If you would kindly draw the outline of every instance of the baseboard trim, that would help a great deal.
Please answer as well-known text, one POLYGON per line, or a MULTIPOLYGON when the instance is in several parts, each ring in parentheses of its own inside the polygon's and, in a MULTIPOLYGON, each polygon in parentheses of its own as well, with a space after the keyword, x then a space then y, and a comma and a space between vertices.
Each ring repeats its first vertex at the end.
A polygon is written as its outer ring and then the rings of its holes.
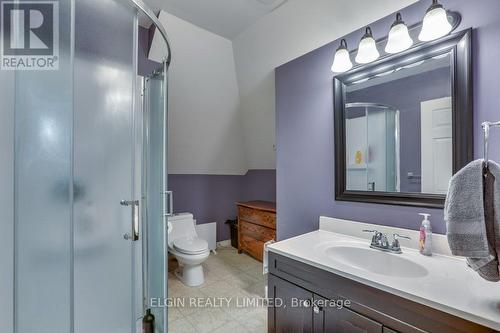
POLYGON ((231 240, 229 239, 227 240, 220 241, 216 243, 217 247, 226 247, 231 245, 231 240))

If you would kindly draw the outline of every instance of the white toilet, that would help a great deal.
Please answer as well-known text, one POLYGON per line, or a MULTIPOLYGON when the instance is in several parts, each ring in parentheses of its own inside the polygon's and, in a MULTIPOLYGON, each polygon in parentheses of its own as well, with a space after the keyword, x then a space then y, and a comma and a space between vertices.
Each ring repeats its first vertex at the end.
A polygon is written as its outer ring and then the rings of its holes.
POLYGON ((210 252, 208 247, 208 243, 204 239, 198 238, 195 228, 195 222, 191 213, 182 213, 168 217, 168 251, 175 256, 179 264, 179 268, 175 273, 178 278, 187 286, 198 286, 204 283, 204 275, 202 263, 208 258, 210 252))

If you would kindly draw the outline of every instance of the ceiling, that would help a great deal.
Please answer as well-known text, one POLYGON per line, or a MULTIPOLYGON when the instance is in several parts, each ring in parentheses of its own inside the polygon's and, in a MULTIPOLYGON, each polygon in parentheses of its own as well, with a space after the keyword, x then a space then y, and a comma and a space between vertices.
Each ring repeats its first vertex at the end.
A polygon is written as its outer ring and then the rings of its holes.
POLYGON ((170 13, 193 24, 219 35, 229 39, 233 39, 261 18, 275 9, 284 3, 289 0, 144 0, 156 13, 160 10, 165 10, 170 13))

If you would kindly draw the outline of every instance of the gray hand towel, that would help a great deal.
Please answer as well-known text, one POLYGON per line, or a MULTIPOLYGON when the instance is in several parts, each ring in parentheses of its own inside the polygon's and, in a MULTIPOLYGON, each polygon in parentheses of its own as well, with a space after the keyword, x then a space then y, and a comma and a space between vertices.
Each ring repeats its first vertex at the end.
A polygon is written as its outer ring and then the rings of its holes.
POLYGON ((445 220, 447 224, 447 236, 452 254, 467 257, 468 264, 484 278, 490 281, 500 281, 498 257, 500 250, 500 166, 494 162, 489 162, 488 173, 484 177, 483 160, 476 160, 466 166, 452 177, 445 205, 445 220))

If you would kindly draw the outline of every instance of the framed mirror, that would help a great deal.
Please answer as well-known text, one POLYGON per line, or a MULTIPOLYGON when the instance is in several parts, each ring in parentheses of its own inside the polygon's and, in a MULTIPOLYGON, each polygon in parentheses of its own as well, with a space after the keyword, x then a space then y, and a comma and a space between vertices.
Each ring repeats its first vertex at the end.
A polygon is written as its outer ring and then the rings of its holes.
POLYGON ((429 43, 418 45, 397 55, 389 56, 367 65, 361 66, 334 78, 335 152, 335 184, 336 200, 441 208, 444 204, 449 181, 452 175, 473 159, 471 30, 466 30, 429 43))

